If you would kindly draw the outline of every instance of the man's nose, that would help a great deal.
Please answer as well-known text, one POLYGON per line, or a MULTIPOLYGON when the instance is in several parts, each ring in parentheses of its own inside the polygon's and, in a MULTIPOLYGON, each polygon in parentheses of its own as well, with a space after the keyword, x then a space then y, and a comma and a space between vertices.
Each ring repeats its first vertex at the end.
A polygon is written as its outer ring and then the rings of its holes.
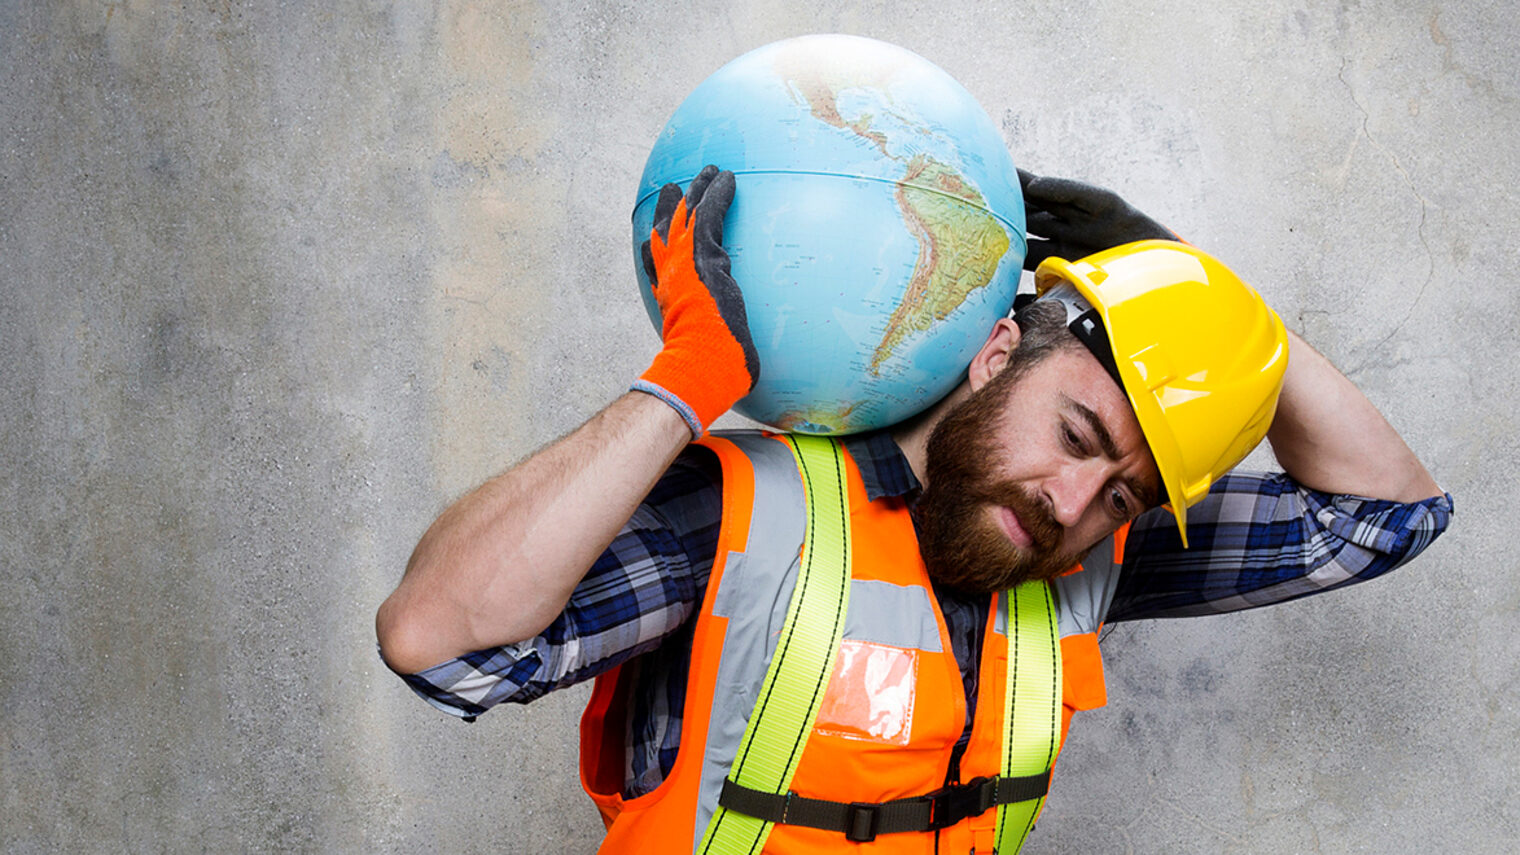
POLYGON ((1074 462, 1064 467, 1046 482, 1046 493, 1050 500, 1052 514, 1056 521, 1069 528, 1077 524, 1093 501, 1099 494, 1107 478, 1102 462, 1094 458, 1074 462))

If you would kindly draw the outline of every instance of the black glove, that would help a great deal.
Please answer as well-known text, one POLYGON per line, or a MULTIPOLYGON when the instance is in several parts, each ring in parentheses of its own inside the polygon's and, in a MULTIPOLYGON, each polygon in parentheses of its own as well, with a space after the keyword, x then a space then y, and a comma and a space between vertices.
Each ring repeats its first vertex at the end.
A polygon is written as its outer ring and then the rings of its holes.
POLYGON ((1037 176, 1020 169, 1018 172, 1026 210, 1026 222, 1029 241, 1023 268, 1033 271, 1048 257, 1055 256, 1072 261, 1122 244, 1145 239, 1181 240, 1176 234, 1127 203, 1118 194, 1104 188, 1069 179, 1037 176))

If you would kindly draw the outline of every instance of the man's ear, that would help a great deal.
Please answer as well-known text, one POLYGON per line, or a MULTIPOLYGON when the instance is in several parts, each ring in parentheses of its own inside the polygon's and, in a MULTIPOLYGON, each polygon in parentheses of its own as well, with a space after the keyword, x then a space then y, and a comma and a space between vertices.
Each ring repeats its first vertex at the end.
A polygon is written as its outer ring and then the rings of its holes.
POLYGON ((991 331, 986 342, 973 359, 968 370, 968 381, 972 391, 976 391, 1007 365, 1011 354, 1017 346, 1021 336, 1021 332, 1015 321, 1005 318, 997 321, 991 331))

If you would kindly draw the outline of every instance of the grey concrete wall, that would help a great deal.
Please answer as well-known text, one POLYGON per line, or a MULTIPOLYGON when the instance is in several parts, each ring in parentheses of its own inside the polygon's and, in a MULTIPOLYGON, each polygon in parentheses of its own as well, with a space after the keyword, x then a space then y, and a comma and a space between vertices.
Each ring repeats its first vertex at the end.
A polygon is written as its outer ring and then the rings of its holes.
POLYGON ((584 690, 459 724, 418 702, 375 658, 370 620, 423 528, 452 497, 579 422, 627 385, 658 345, 634 293, 626 219, 647 146, 684 93, 730 57, 777 38, 813 31, 848 31, 904 44, 946 67, 987 105, 1021 166, 1108 184, 1230 262, 1369 393, 1457 499, 1456 527, 1415 565, 1361 589, 1250 614, 1122 627, 1109 638, 1110 706, 1078 720, 1032 852, 1515 852, 1520 832, 1516 520, 1517 290, 1513 287, 1520 173, 1520 24, 1500 0, 1345 2, 796 3, 387 3, 90 2, 0 3, 0 665, 0 851, 590 851, 599 825, 576 785, 573 732, 584 690))

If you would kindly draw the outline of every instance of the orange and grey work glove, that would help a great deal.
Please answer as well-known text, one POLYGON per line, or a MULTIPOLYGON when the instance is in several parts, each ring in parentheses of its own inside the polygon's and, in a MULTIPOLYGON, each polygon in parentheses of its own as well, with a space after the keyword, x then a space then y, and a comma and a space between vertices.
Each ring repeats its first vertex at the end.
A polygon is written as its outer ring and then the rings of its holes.
POLYGON ((1119 245, 1146 239, 1181 240, 1176 234, 1129 204, 1112 190, 1073 180, 1038 176, 1018 169, 1026 213, 1026 226, 1029 239, 1023 268, 1033 271, 1048 257, 1053 256, 1073 261, 1119 245))
POLYGON ((662 316, 663 349, 631 388, 653 395, 677 410, 698 439, 711 423, 751 390, 759 376, 759 360, 750 335, 742 294, 730 273, 730 260, 722 245, 723 222, 735 192, 734 174, 708 165, 696 176, 684 198, 678 185, 671 183, 662 187, 656 206, 653 232, 642 248, 643 263, 662 316))

